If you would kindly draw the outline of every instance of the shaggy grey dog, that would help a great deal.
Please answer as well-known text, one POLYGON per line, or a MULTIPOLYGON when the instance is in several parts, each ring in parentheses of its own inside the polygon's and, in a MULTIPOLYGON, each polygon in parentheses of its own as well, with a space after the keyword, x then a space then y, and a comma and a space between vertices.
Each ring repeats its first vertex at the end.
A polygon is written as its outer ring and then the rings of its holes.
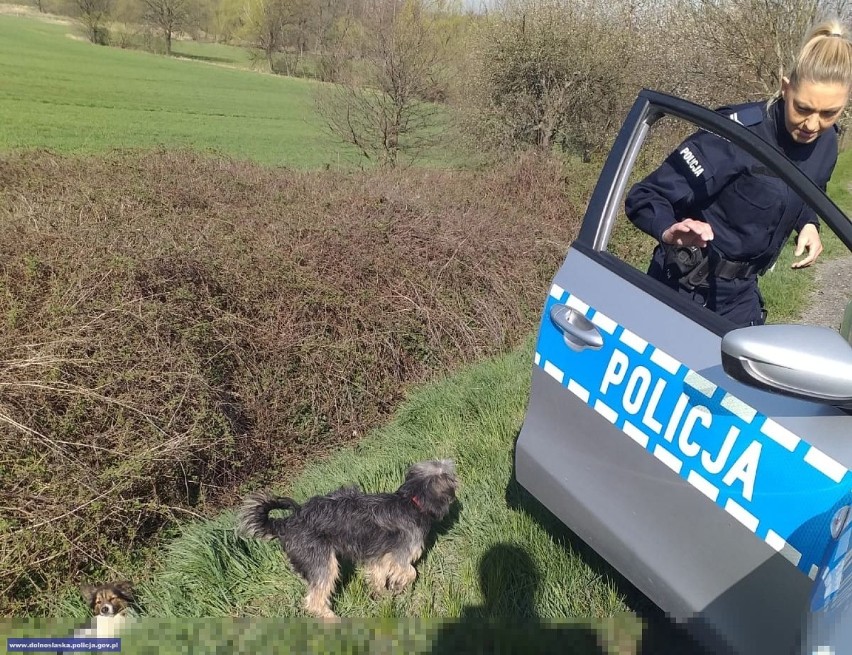
POLYGON ((454 500, 458 484, 452 460, 433 460, 415 464, 407 470, 404 482, 395 493, 366 494, 355 485, 341 488, 326 495, 312 497, 301 506, 291 498, 255 493, 246 498, 238 514, 238 528, 244 535, 262 539, 278 539, 296 571, 308 584, 304 607, 308 613, 321 618, 335 618, 329 601, 339 575, 338 556, 364 566, 368 581, 376 593, 401 591, 417 577, 413 564, 421 557, 432 525, 446 516, 454 500), (286 518, 270 518, 270 512, 276 509, 292 510, 286 518))

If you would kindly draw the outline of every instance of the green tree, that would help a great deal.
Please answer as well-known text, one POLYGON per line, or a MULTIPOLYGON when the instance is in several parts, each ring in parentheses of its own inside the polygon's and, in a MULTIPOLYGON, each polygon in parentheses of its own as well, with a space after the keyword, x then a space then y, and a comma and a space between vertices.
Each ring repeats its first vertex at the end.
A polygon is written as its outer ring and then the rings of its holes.
POLYGON ((217 41, 230 42, 238 35, 243 28, 245 19, 245 2, 241 0, 219 0, 211 7, 210 16, 210 24, 207 30, 217 41))

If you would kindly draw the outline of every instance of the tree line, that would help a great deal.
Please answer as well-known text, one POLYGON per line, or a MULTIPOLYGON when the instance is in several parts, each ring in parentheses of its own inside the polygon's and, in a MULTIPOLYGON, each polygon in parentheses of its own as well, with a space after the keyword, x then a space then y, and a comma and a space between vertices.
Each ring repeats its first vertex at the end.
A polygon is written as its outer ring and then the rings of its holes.
POLYGON ((391 166, 431 145, 451 121, 456 137, 469 139, 477 148, 497 151, 531 148, 572 153, 588 161, 606 149, 638 89, 648 87, 710 105, 766 98, 779 88, 781 77, 809 24, 826 14, 850 19, 849 0, 608 0, 497 0, 478 12, 467 10, 456 0, 36 0, 71 3, 65 8, 79 18, 93 42, 104 41, 111 21, 142 25, 160 35, 168 55, 177 36, 247 47, 256 62, 276 74, 312 76, 334 84, 317 91, 317 107, 334 133, 375 162, 391 166))

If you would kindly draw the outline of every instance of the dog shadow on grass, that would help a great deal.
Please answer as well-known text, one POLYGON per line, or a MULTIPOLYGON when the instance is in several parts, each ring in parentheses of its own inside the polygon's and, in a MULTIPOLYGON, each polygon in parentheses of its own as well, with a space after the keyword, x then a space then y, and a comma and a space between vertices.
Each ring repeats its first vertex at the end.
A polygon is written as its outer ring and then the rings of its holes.
POLYGON ((459 618, 443 623, 432 642, 431 652, 436 655, 454 653, 476 654, 567 653, 574 655, 606 655, 599 645, 597 633, 589 626, 581 623, 549 622, 538 617, 535 610, 535 597, 539 576, 533 561, 521 547, 509 544, 496 544, 483 555, 479 563, 479 577, 484 604, 464 607, 459 618))

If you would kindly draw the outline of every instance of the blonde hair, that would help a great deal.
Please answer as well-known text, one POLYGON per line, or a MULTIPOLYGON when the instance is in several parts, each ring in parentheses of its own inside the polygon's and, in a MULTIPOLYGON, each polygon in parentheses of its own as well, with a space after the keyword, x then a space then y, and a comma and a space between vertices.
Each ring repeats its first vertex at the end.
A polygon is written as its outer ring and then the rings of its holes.
POLYGON ((794 63, 787 77, 792 85, 796 86, 801 82, 824 83, 840 83, 852 91, 852 42, 848 37, 848 31, 838 19, 828 19, 811 27, 804 39, 794 63))

